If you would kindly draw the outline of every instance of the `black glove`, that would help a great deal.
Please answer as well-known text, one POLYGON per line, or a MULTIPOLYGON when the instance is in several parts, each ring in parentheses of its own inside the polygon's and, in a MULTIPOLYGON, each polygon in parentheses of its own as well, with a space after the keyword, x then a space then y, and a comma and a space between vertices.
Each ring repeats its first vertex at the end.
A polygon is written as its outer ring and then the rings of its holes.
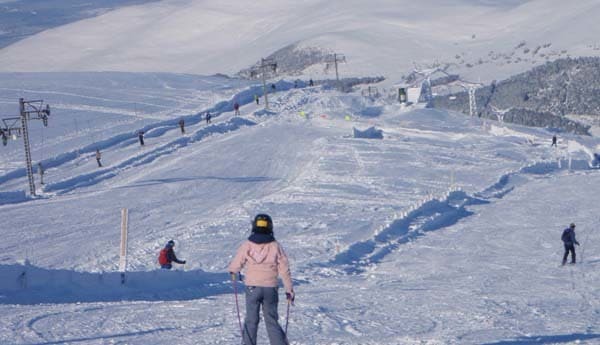
POLYGON ((576 243, 575 241, 576 245, 580 246, 580 245, 577 241, 576 243))
POLYGON ((184 260, 183 259, 182 264, 186 264, 186 260, 184 260))
POLYGON ((288 303, 292 303, 293 304, 295 300, 295 295, 294 291, 290 292, 286 292, 286 298, 288 302, 288 303))

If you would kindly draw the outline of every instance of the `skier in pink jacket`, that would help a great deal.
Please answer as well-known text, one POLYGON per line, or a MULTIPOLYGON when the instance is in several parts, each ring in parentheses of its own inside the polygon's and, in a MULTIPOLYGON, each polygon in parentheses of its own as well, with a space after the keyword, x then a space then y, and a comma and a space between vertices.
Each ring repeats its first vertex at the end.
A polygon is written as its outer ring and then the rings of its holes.
POLYGON ((252 225, 252 233, 249 237, 239 248, 228 269, 234 280, 240 271, 245 268, 244 282, 246 287, 246 315, 243 332, 243 345, 256 345, 259 319, 259 313, 261 305, 268 335, 271 345, 288 345, 287 338, 278 321, 278 277, 282 277, 288 303, 293 302, 295 298, 287 256, 281 246, 275 239, 273 235, 273 223, 271 217, 265 214, 258 214, 255 218, 252 225))

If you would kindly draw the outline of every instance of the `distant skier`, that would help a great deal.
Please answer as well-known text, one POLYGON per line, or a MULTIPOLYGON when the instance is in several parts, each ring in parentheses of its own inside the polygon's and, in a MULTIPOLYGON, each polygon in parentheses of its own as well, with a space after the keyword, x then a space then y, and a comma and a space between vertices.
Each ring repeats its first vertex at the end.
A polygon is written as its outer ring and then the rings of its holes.
POLYGON ((557 139, 556 135, 553 135, 552 140, 552 141, 551 148, 552 146, 557 147, 557 139))
POLYGON ((252 224, 252 233, 249 237, 239 248, 228 269, 234 281, 243 267, 246 271, 244 281, 246 288, 246 316, 243 331, 243 344, 257 344, 257 335, 260 309, 262 304, 264 320, 271 345, 284 345, 288 344, 286 335, 278 322, 278 276, 282 277, 288 303, 292 303, 295 299, 289 267, 288 259, 283 249, 273 236, 273 225, 271 217, 265 214, 257 214, 252 224))
POLYGON ((309 85, 310 87, 314 86, 314 80, 313 82, 312 77, 309 81, 309 85))
POLYGON ((140 130, 138 133, 138 137, 140 145, 143 146, 144 146, 144 131, 140 130))
POLYGON ((569 227, 563 231, 561 238, 564 244, 565 252, 563 258, 562 265, 566 264, 569 252, 571 252, 571 264, 575 264, 576 262, 575 244, 579 246, 580 245, 575 236, 575 224, 571 223, 569 227))
POLYGON ((211 117, 212 117, 209 111, 207 111, 206 114, 206 122, 207 124, 211 123, 211 117))
POLYGON ((254 99, 257 105, 259 105, 259 96, 255 94, 254 97, 254 99))
POLYGON ((240 106, 238 102, 235 102, 234 104, 234 108, 235 114, 236 116, 240 115, 240 114, 239 108, 240 106))
POLYGON ((99 149, 97 149, 95 154, 96 162, 97 160, 98 167, 102 167, 101 160, 101 154, 99 149))
POLYGON ((297 88, 298 87, 298 83, 296 79, 294 82, 294 88, 297 88))
POLYGON ((43 185, 44 185, 44 183, 43 179, 45 171, 41 162, 39 162, 38 165, 38 172, 40 176, 40 184, 43 185))
POLYGON ((185 122, 183 118, 181 118, 178 123, 182 134, 185 134, 185 130, 184 125, 185 127, 185 122))
POLYGON ((275 84, 271 84, 271 88, 274 93, 276 89, 276 85, 275 84))
POLYGON ((165 247, 160 251, 158 261, 162 269, 172 269, 172 262, 180 264, 186 264, 186 260, 179 260, 176 256, 173 249, 175 245, 175 241, 171 240, 167 242, 165 247))

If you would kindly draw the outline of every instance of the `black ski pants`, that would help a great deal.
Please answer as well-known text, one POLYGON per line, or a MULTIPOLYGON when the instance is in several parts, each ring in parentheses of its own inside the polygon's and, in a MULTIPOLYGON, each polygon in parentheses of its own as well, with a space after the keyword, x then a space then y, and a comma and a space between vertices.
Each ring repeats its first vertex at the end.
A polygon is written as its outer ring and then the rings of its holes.
POLYGON ((576 256, 574 244, 570 243, 564 243, 565 251, 563 258, 563 264, 565 264, 567 260, 570 251, 571 253, 571 263, 576 263, 576 256))

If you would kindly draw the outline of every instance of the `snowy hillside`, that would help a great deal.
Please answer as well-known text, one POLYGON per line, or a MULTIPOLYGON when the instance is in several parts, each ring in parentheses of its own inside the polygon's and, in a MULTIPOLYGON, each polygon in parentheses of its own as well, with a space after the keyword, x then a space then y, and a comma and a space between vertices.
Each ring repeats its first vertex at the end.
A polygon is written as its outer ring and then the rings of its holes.
MULTIPOLYGON (((18 165, 20 144, 11 140, 0 156, 7 167, 0 176, 0 208, 4 217, 0 261, 0 309, 5 315, 0 322, 0 344, 99 344, 117 342, 132 344, 231 344, 239 341, 233 291, 225 269, 236 247, 248 234, 250 218, 260 211, 273 215, 276 236, 290 255, 298 299, 290 315, 289 337, 292 344, 442 344, 599 343, 599 232, 597 228, 598 169, 590 169, 591 156, 600 143, 597 138, 560 137, 558 149, 549 147, 551 134, 543 130, 498 124, 443 111, 401 107, 385 101, 313 87, 294 89, 291 83, 280 83, 271 99, 272 113, 253 103, 253 85, 229 84, 227 79, 145 74, 138 79, 120 73, 40 74, 2 74, 5 112, 17 92, 29 98, 43 97, 56 108, 42 137, 40 124, 32 123, 34 158, 49 165, 40 199, 5 197, 26 188, 25 174, 18 165), (561 229, 573 220, 578 226, 580 264, 561 268, 561 229), (121 285, 118 270, 120 211, 124 206, 130 210, 127 284, 121 285), (176 253, 189 263, 173 272, 159 272, 156 262, 157 252, 169 238, 177 240, 176 253), (383 130, 383 139, 353 138, 353 129, 364 130, 371 127, 383 130), (98 168, 92 154, 101 145, 104 167, 98 168), (135 132, 146 128, 146 146, 139 147, 135 132), (75 126, 75 119, 99 121, 89 128, 75 126), (233 100, 242 103, 242 116, 232 116, 233 100), (209 110, 216 116, 207 124, 198 113, 209 110), (189 125, 182 135, 176 121, 183 116, 189 125), (52 84, 55 79, 73 82, 52 84)), ((261 343, 268 341, 261 327, 261 343)))
MULTIPOLYGON (((253 64, 261 58, 290 45, 345 54, 347 61, 340 70, 343 75, 375 76, 382 75, 394 82, 417 66, 423 68, 438 64, 449 64, 452 71, 474 81, 487 81, 504 78, 558 57, 600 55, 596 20, 600 15, 600 4, 595 0, 564 1, 560 0, 501 1, 461 0, 429 0, 327 1, 323 0, 297 1, 286 0, 251 2, 235 0, 219 1, 166 0, 161 2, 122 8, 99 16, 45 31, 0 50, 0 71, 109 71, 178 72, 208 75, 219 72, 233 74, 253 64)), ((304 70, 307 76, 323 75, 325 64, 319 64, 304 70)))
MULTIPOLYGON (((251 219, 259 212, 273 216, 275 236, 289 256, 297 304, 287 308, 280 288, 279 316, 292 345, 435 345, 600 344, 600 234, 598 213, 600 174, 598 127, 585 136, 510 124, 415 104, 398 104, 396 89, 386 88, 414 69, 442 66, 468 80, 497 81, 558 57, 600 55, 596 21, 600 14, 598 0, 445 0, 309 1, 168 0, 121 7, 146 0, 110 1, 103 5, 119 9, 41 32, 0 50, 0 119, 19 115, 19 98, 44 100, 53 109, 47 126, 32 118, 29 125, 37 197, 30 197, 22 138, 11 138, 0 149, 0 212, 2 216, 0 258, 0 344, 23 345, 51 344, 208 345, 241 343, 235 297, 244 305, 243 281, 233 285, 226 268, 239 244, 249 236, 251 219), (260 82, 226 77, 242 71, 274 53, 284 75, 270 79, 268 111, 260 82), (577 223, 577 264, 562 266, 561 232, 571 222, 577 223), (370 77, 346 81, 345 93, 335 90, 333 70, 321 61, 332 52, 344 54, 348 62, 340 65, 341 77, 370 77), (188 261, 170 271, 158 269, 157 256, 168 240, 175 240, 177 257, 188 261), (120 273, 121 209, 129 209, 126 273, 120 273), (378 76, 388 78, 381 85, 359 84, 378 76), (553 134, 558 136, 557 146, 550 146, 553 134), (240 104, 240 115, 234 114, 234 103, 240 104), (43 185, 38 164, 44 166, 43 185), (309 87, 309 76, 318 82, 309 87)), ((28 7, 32 2, 0 0, 0 8, 28 7)), ((83 12, 71 5, 53 23, 83 12)), ((76 4, 97 10, 102 3, 94 0, 76 4)), ((258 344, 269 343, 261 321, 258 344)), ((515 106, 516 102, 502 98, 503 106, 515 106)), ((51 3, 72 4, 71 0, 55 0, 51 3)))
POLYGON ((154 0, 49 0, 39 1, 17 0, 0 0, 0 48, 1 48, 47 29, 56 27, 83 19, 99 15, 123 6, 146 3, 154 0))

